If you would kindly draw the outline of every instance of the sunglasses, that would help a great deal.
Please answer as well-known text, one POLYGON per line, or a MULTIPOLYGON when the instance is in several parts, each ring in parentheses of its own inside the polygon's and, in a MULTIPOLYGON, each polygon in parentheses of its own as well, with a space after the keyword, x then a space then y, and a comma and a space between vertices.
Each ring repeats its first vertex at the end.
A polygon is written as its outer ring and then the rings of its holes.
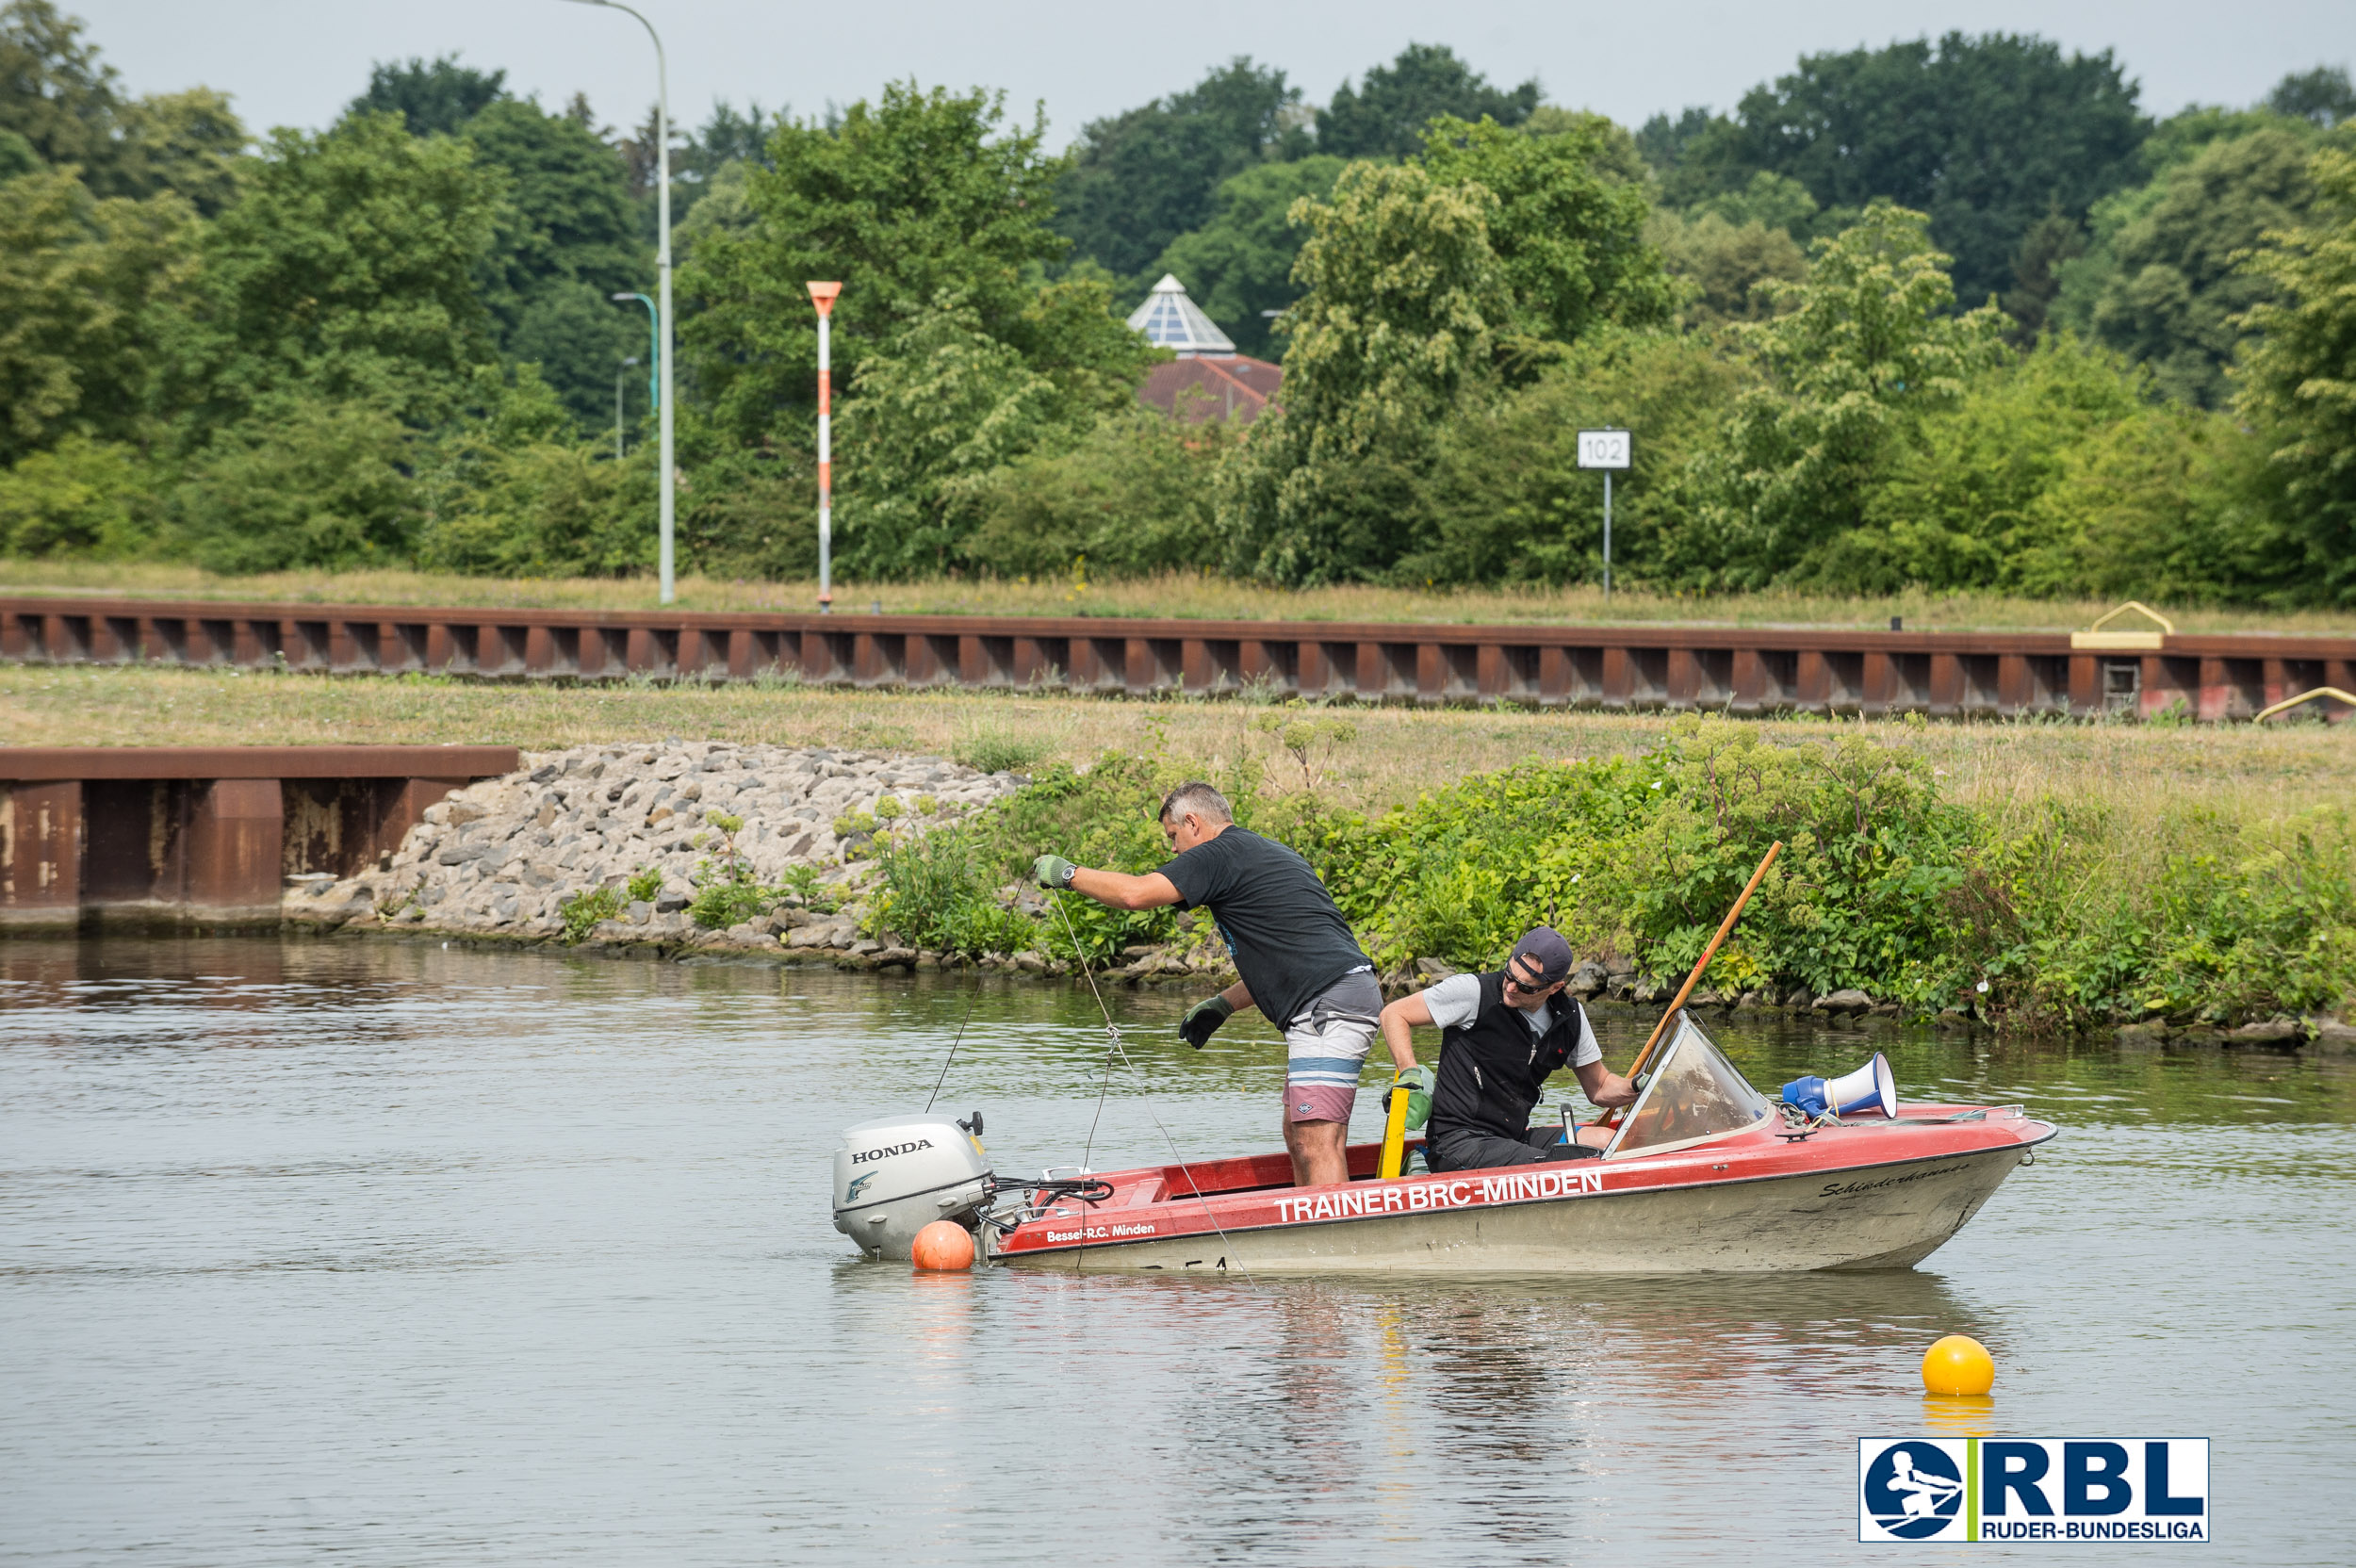
POLYGON ((1503 984, 1523 994, 1535 994, 1548 990, 1563 983, 1560 981, 1547 982, 1542 979, 1534 982, 1523 980, 1509 969, 1503 984))

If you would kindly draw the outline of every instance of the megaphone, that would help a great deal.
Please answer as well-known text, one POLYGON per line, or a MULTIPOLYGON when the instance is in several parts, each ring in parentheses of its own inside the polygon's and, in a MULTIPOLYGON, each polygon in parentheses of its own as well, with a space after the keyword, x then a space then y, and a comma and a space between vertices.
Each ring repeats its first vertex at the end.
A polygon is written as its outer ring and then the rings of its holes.
POLYGON ((1804 1077, 1783 1086, 1783 1100, 1812 1117, 1830 1113, 1836 1116, 1875 1115, 1895 1119, 1897 1102, 1893 1075, 1883 1053, 1876 1052, 1867 1063, 1846 1075, 1828 1081, 1820 1077, 1804 1077))

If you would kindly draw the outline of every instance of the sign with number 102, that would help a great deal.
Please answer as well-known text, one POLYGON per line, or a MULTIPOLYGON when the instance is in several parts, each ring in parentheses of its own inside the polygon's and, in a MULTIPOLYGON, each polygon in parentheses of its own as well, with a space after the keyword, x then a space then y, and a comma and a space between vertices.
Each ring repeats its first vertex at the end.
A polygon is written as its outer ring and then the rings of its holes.
POLYGON ((1631 433, 1624 430, 1582 430, 1578 433, 1578 466, 1582 469, 1626 470, 1630 466, 1631 433))

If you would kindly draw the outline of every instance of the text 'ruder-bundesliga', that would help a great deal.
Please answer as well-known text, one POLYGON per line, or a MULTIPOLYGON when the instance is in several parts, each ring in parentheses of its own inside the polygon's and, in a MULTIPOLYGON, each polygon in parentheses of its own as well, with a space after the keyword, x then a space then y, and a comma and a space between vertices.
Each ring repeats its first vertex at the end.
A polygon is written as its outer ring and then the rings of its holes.
POLYGON ((0 597, 0 660, 34 662, 221 666, 343 674, 428 673, 481 678, 598 681, 630 677, 702 680, 780 678, 843 687, 1039 689, 1130 696, 1255 691, 1274 695, 1441 705, 1501 701, 1545 707, 1691 709, 1975 717, 2182 713, 2202 721, 2246 719, 2282 698, 2327 687, 2356 690, 2356 637, 2250 633, 2168 634, 2134 652, 2076 647, 2068 632, 1922 632, 1809 628, 1423 624, 880 614, 707 613, 268 604, 18 596, 0 597))

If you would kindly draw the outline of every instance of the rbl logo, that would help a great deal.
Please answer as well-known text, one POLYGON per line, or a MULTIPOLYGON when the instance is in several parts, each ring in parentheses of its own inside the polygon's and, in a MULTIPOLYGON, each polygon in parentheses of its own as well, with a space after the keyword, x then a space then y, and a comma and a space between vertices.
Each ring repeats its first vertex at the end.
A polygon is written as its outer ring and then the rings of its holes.
POLYGON ((1882 1533, 1879 1537, 1865 1537, 1861 1522, 1861 1539, 1920 1540, 1943 1535, 1961 1516, 1966 1488, 1962 1468, 1941 1445, 1923 1439, 1887 1444, 1866 1465, 1861 1482, 1862 1511, 1882 1533))
POLYGON ((2209 1540, 2208 1478, 2209 1444, 2207 1439, 1858 1439, 1858 1528, 1860 1542, 1937 1541, 2197 1542, 2209 1540))

